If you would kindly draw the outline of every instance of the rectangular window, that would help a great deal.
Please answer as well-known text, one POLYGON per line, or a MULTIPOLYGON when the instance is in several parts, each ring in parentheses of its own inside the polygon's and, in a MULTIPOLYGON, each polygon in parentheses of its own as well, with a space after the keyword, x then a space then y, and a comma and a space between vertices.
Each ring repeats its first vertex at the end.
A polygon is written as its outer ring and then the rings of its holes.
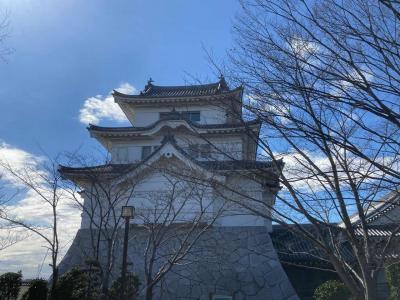
POLYGON ((170 118, 173 119, 175 118, 188 120, 194 122, 199 122, 200 120, 200 111, 184 111, 182 112, 160 112, 159 115, 160 119, 166 119, 170 118))
POLYGON ((220 295, 213 295, 212 298, 214 300, 231 300, 233 299, 232 296, 220 295))
POLYGON ((159 113, 160 119, 166 119, 170 117, 171 113, 169 112, 161 112, 159 113))
POLYGON ((126 147, 117 147, 116 150, 116 160, 119 162, 124 162, 128 161, 128 148, 126 147))
POLYGON ((143 146, 142 149, 142 157, 141 155, 142 160, 147 158, 152 152, 152 146, 143 146))
POLYGON ((198 111, 186 111, 181 113, 183 119, 189 120, 193 122, 199 122, 200 120, 200 112, 198 111))

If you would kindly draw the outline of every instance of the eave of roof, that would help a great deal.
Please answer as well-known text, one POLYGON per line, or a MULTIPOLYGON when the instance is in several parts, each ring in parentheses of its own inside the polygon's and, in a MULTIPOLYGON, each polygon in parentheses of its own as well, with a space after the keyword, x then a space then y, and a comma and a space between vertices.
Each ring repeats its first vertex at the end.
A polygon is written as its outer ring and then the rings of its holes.
POLYGON ((259 170, 265 169, 276 168, 274 167, 282 168, 284 164, 282 160, 276 162, 270 161, 263 161, 241 160, 227 160, 223 161, 198 161, 199 164, 204 167, 209 169, 226 171, 233 170, 248 170, 261 169, 259 170))
MULTIPOLYGON (((378 219, 400 205, 400 191, 392 191, 387 194, 379 200, 379 202, 369 208, 365 213, 365 217, 366 223, 370 223, 378 219)), ((361 224, 358 214, 358 211, 350 216, 350 220, 353 225, 356 226, 361 224)), ((344 227, 344 221, 339 224, 340 227, 344 227)))
MULTIPOLYGON (((400 236, 400 232, 396 231, 398 224, 393 224, 389 225, 379 225, 371 226, 371 225, 367 227, 367 233, 368 237, 374 238, 375 237, 381 237, 381 238, 385 237, 389 237, 393 235, 394 237, 399 238, 400 236)), ((364 236, 364 231, 361 227, 357 226, 355 229, 355 234, 360 237, 364 236)))
POLYGON ((58 169, 59 172, 63 174, 115 174, 119 174, 127 169, 132 167, 137 164, 131 163, 133 164, 106 164, 94 166, 86 167, 72 167, 60 165, 58 169))
MULTIPOLYGON (((266 169, 272 168, 276 165, 271 161, 261 161, 239 160, 234 160, 230 161, 226 160, 223 161, 219 160, 212 160, 208 161, 196 161, 197 164, 209 170, 227 171, 232 170, 243 170, 266 169)), ((108 164, 89 167, 69 167, 61 165, 58 170, 62 173, 91 174, 97 173, 110 174, 120 174, 129 169, 136 167, 139 163, 129 163, 125 164, 108 164)), ((283 161, 278 161, 279 166, 283 166, 283 161)), ((188 155, 186 151, 184 155, 188 155)))
MULTIPOLYGON (((206 169, 216 171, 230 171, 241 170, 268 169, 273 168, 277 164, 269 161, 264 161, 266 162, 258 161, 239 160, 233 161, 194 161, 182 148, 183 154, 197 163, 200 166, 206 169)), ((120 175, 124 173, 137 167, 140 163, 128 163, 126 164, 107 164, 88 167, 71 167, 60 165, 58 170, 62 174, 75 174, 79 175, 102 174, 113 174, 120 175)), ((277 163, 280 167, 284 166, 282 161, 279 161, 277 163)))
POLYGON ((164 118, 166 119, 161 119, 148 126, 138 127, 106 127, 98 126, 91 124, 86 128, 92 133, 95 133, 104 136, 111 135, 126 135, 135 134, 133 135, 144 133, 155 128, 162 123, 167 123, 168 121, 172 121, 185 122, 189 128, 193 128, 199 130, 203 130, 209 132, 241 132, 247 130, 248 128, 259 131, 261 124, 260 120, 257 119, 241 123, 210 124, 200 124, 184 119, 164 118))
MULTIPOLYGON (((109 164, 87 167, 68 167, 60 165, 59 170, 63 177, 70 179, 76 176, 79 177, 87 177, 101 175, 111 177, 118 177, 123 175, 145 165, 162 149, 165 144, 170 143, 183 156, 199 167, 205 170, 221 172, 240 170, 252 170, 256 169, 261 170, 269 170, 283 167, 283 161, 274 162, 266 161, 246 161, 242 160, 232 161, 199 161, 194 159, 177 144, 173 136, 165 136, 160 147, 144 160, 137 163, 119 164, 109 164)), ((276 180, 275 185, 280 184, 276 180)))

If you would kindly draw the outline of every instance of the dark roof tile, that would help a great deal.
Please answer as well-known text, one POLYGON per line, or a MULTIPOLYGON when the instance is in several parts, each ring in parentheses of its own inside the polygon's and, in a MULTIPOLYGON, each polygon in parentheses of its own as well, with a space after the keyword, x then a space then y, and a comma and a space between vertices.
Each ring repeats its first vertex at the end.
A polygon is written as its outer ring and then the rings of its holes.
MULTIPOLYGON (((270 161, 263 161, 241 160, 227 160, 225 161, 198 161, 198 164, 208 169, 217 170, 240 170, 257 169, 261 169, 274 167, 274 162, 270 161)), ((279 167, 282 167, 283 163, 284 162, 280 160, 279 162, 278 160, 279 167)))
MULTIPOLYGON (((329 267, 331 265, 323 251, 319 248, 311 241, 301 234, 297 234, 285 226, 279 225, 274 225, 272 233, 270 235, 275 248, 279 257, 282 262, 291 264, 308 265, 323 265, 329 267)), ((354 261, 354 257, 348 244, 341 244, 341 254, 346 261, 350 262, 354 261)), ((315 233, 315 227, 311 224, 300 224, 302 229, 312 234, 315 233)), ((291 227, 296 225, 287 225, 291 227)), ((328 231, 326 231, 327 235, 328 231)))
POLYGON ((223 76, 221 76, 219 81, 214 83, 198 85, 171 86, 160 86, 154 85, 152 80, 150 79, 142 92, 138 95, 127 95, 114 90, 115 95, 123 96, 127 96, 131 98, 165 98, 188 97, 208 96, 217 95, 232 91, 228 86, 223 76))
POLYGON ((138 132, 152 129, 156 127, 160 123, 167 120, 184 120, 191 126, 195 128, 202 129, 217 129, 240 128, 246 128, 246 126, 257 125, 261 125, 260 119, 256 119, 244 122, 236 123, 211 124, 200 124, 196 123, 181 117, 166 117, 168 118, 163 118, 157 121, 150 125, 141 127, 134 127, 130 126, 126 127, 109 127, 97 126, 90 123, 87 129, 97 131, 120 132, 138 132))

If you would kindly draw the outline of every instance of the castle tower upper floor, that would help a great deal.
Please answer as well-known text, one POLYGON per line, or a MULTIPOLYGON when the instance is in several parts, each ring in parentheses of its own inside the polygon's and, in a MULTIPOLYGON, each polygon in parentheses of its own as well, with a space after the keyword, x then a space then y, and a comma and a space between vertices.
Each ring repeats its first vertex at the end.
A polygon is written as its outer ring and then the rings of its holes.
POLYGON ((154 85, 152 80, 149 80, 143 91, 137 95, 129 95, 114 91, 113 95, 115 101, 121 108, 130 122, 135 127, 139 127, 148 126, 160 119, 177 116, 199 124, 216 124, 235 123, 240 122, 241 114, 243 87, 239 87, 231 90, 227 85, 222 75, 218 82, 200 85, 174 86, 160 86, 154 85))
POLYGON ((261 124, 258 120, 244 121, 242 117, 242 101, 243 91, 241 87, 230 89, 221 75, 219 82, 208 84, 184 86, 157 86, 150 80, 139 95, 129 95, 114 91, 113 95, 116 103, 120 106, 132 125, 128 127, 105 127, 90 125, 88 129, 92 137, 96 138, 108 151, 111 155, 113 163, 130 163, 139 161, 144 159, 156 150, 166 135, 174 135, 179 145, 192 157, 199 160, 255 160, 256 154, 256 146, 261 124))

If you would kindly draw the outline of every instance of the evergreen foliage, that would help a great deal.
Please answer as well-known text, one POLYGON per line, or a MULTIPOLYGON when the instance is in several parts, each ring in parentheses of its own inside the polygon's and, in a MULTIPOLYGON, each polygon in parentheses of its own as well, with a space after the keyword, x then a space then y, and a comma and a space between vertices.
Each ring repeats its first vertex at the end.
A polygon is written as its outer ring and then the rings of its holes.
POLYGON ((400 263, 396 263, 398 264, 393 264, 387 267, 385 271, 386 278, 389 286, 389 299, 392 300, 400 300, 400 263))
POLYGON ((35 279, 30 282, 29 290, 28 288, 27 292, 23 295, 22 300, 46 300, 48 292, 47 281, 43 279, 35 279))
POLYGON ((342 300, 351 299, 351 294, 343 283, 337 280, 329 280, 320 285, 315 291, 314 294, 314 299, 317 300, 342 300))
POLYGON ((0 278, 0 299, 5 300, 12 300, 17 299, 20 288, 22 281, 22 275, 21 271, 20 271, 16 273, 12 272, 9 272, 1 275, 0 278))
MULTIPOLYGON (((123 299, 130 300, 135 300, 138 295, 139 288, 140 284, 140 282, 137 276, 133 275, 132 273, 128 273, 126 276, 126 287, 125 298, 123 299)), ((109 299, 112 300, 118 300, 120 295, 121 285, 121 278, 119 278, 115 281, 114 281, 109 291, 109 299)))
POLYGON ((87 270, 83 270, 78 268, 73 268, 68 272, 61 276, 58 281, 54 293, 55 299, 62 300, 69 300, 92 299, 98 299, 100 292, 100 281, 98 276, 93 276, 87 270))

